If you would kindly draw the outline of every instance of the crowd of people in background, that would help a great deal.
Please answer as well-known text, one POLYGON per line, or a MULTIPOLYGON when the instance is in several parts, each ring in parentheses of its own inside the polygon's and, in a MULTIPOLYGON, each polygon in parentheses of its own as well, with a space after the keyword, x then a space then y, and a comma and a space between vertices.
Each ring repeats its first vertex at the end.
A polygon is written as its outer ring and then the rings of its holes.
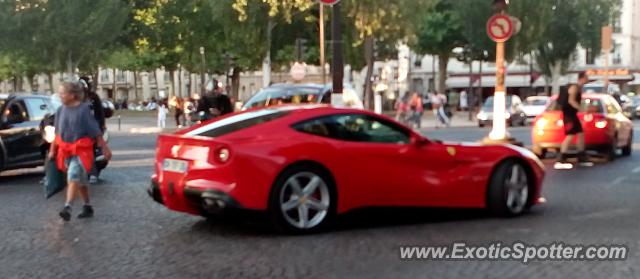
POLYGON ((450 127, 451 123, 451 118, 452 114, 448 102, 447 96, 441 92, 431 92, 426 96, 423 96, 417 92, 414 92, 410 94, 406 94, 402 97, 398 99, 394 107, 396 112, 395 117, 396 120, 413 128, 422 128, 422 119, 426 105, 423 100, 426 97, 430 105, 430 108, 435 118, 435 127, 439 128, 442 126, 450 127))

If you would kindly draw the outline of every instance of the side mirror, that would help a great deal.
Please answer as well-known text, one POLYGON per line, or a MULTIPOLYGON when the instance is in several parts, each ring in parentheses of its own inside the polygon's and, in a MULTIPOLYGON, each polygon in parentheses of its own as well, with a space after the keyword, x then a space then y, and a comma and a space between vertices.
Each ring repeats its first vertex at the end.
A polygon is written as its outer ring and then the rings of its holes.
POLYGON ((417 135, 413 137, 411 141, 413 145, 418 146, 416 147, 421 147, 426 145, 430 143, 430 141, 426 138, 421 136, 417 136, 417 135))

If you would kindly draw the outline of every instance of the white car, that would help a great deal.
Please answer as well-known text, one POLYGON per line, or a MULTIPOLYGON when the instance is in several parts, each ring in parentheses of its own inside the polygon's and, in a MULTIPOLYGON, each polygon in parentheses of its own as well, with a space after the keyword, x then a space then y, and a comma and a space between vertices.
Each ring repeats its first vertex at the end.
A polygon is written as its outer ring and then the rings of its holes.
POLYGON ((543 113, 549 103, 550 97, 546 96, 532 96, 525 99, 523 106, 523 110, 527 118, 527 122, 532 122, 536 117, 543 113))

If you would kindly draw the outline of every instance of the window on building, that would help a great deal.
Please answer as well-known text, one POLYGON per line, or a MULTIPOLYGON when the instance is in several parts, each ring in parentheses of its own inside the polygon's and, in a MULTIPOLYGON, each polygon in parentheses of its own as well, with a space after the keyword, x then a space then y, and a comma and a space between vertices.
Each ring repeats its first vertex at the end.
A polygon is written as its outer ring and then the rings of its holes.
POLYGON ((611 18, 611 24, 613 31, 613 33, 622 33, 622 27, 620 13, 614 13, 611 18))
POLYGON ((587 48, 586 51, 586 61, 585 61, 587 65, 591 65, 595 64, 595 56, 596 56, 593 50, 589 48, 587 48))
POLYGON ((117 82, 126 82, 126 77, 125 72, 121 70, 117 70, 116 73, 117 82))
POLYGON ((103 83, 107 83, 111 81, 110 78, 109 72, 113 70, 103 69, 105 70, 101 70, 100 77, 100 82, 103 83))
POLYGON ((619 43, 614 43, 612 59, 612 63, 617 65, 622 63, 621 44, 619 43))

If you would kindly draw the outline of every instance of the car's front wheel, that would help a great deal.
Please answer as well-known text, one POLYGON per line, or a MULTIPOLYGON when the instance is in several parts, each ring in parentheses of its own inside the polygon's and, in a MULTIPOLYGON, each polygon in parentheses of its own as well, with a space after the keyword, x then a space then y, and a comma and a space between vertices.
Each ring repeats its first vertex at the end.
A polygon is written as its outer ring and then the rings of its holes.
POLYGON ((627 145, 622 148, 622 155, 625 156, 629 156, 632 154, 633 146, 633 129, 630 133, 629 140, 627 144, 627 145))
POLYGON ((529 207, 530 189, 530 181, 524 166, 520 163, 515 161, 507 161, 500 164, 493 173, 490 183, 487 195, 487 205, 490 211, 496 215, 510 217, 520 215, 529 207))
POLYGON ((271 191, 269 205, 270 214, 276 228, 281 231, 293 233, 308 233, 315 232, 327 226, 331 221, 335 215, 336 207, 336 197, 334 184, 328 173, 322 169, 312 166, 299 165, 288 169, 280 175, 271 191))

